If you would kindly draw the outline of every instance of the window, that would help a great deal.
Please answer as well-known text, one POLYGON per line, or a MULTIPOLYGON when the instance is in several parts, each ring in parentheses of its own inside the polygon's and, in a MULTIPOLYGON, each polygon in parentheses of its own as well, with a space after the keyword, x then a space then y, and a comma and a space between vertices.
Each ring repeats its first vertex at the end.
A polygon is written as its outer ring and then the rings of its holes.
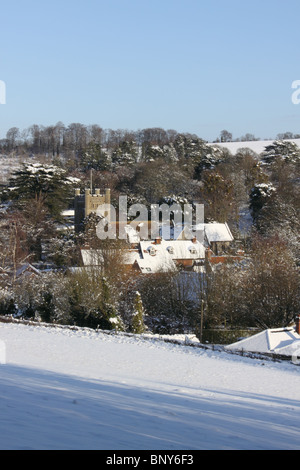
POLYGON ((156 251, 154 247, 149 247, 149 253, 151 256, 155 256, 156 255, 156 251))

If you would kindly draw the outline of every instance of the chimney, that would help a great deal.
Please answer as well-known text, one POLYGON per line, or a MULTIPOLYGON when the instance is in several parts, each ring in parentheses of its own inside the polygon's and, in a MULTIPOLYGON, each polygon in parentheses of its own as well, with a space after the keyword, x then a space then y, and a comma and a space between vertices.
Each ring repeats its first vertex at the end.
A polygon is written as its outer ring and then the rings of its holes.
POLYGON ((195 235, 192 239, 192 243, 196 244, 197 242, 197 238, 195 235))
POLYGON ((295 320, 296 324, 296 331, 300 336, 300 316, 298 315, 295 320))
POLYGON ((161 244, 161 238, 159 237, 157 237, 155 241, 156 246, 157 245, 161 244))

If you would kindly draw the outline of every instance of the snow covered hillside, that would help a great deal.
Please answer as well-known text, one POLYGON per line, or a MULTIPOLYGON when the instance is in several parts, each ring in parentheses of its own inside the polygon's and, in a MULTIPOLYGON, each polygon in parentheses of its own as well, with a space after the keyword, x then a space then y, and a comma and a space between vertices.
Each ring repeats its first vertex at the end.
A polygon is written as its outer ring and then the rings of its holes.
POLYGON ((0 364, 0 449, 93 449, 116 450, 180 450, 217 449, 300 449, 300 367, 289 362, 280 363, 236 356, 222 352, 210 351, 135 337, 105 334, 89 330, 73 331, 69 329, 0 323, 0 343, 5 344, 6 364, 0 364))

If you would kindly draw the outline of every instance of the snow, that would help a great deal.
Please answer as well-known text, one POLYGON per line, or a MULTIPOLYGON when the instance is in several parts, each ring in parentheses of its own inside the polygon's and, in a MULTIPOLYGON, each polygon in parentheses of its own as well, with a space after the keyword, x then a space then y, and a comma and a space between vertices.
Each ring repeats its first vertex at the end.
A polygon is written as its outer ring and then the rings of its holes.
POLYGON ((38 449, 67 450, 91 449, 118 450, 167 450, 237 449, 300 450, 300 403, 299 399, 300 381, 300 367, 290 362, 275 362, 242 357, 223 352, 172 344, 141 336, 111 335, 87 329, 52 328, 44 326, 0 323, 0 340, 6 345, 6 364, 0 365, 0 446, 2 450, 38 449))
MULTIPOLYGON (((240 149, 244 148, 248 148, 255 152, 255 153, 259 155, 260 154, 264 151, 266 147, 273 144, 275 140, 276 139, 272 140, 267 140, 251 141, 239 142, 213 143, 208 143, 208 145, 213 146, 217 145, 218 146, 223 148, 227 148, 234 156, 240 149)), ((299 148, 300 146, 300 139, 286 139, 287 142, 295 143, 299 148)))
POLYGON ((205 232, 207 239, 209 243, 222 241, 223 242, 229 241, 233 241, 233 237, 227 223, 223 224, 217 223, 208 223, 210 224, 205 224, 205 232))
POLYGON ((203 260, 205 257, 205 248, 201 242, 192 242, 188 240, 166 240, 162 239, 158 244, 152 241, 140 241, 140 252, 143 259, 135 259, 142 272, 155 272, 171 270, 176 268, 175 260, 203 260))
POLYGON ((263 353, 275 353, 279 355, 283 355, 292 356, 295 351, 299 350, 300 355, 300 336, 296 333, 295 328, 291 327, 289 328, 285 328, 267 329, 257 334, 236 343, 226 346, 227 349, 235 350, 240 350, 263 353))

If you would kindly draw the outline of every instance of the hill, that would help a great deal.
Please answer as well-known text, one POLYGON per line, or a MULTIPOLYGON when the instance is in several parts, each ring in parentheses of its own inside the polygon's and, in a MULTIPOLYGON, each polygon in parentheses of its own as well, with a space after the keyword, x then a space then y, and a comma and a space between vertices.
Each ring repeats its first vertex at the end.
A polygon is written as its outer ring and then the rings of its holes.
POLYGON ((300 380, 300 368, 289 362, 280 363, 230 355, 223 352, 210 351, 119 334, 111 335, 86 329, 75 331, 69 329, 0 323, 0 342, 5 344, 7 363, 0 365, 0 449, 44 449, 165 450, 236 449, 300 449, 300 404, 299 400, 300 380))

